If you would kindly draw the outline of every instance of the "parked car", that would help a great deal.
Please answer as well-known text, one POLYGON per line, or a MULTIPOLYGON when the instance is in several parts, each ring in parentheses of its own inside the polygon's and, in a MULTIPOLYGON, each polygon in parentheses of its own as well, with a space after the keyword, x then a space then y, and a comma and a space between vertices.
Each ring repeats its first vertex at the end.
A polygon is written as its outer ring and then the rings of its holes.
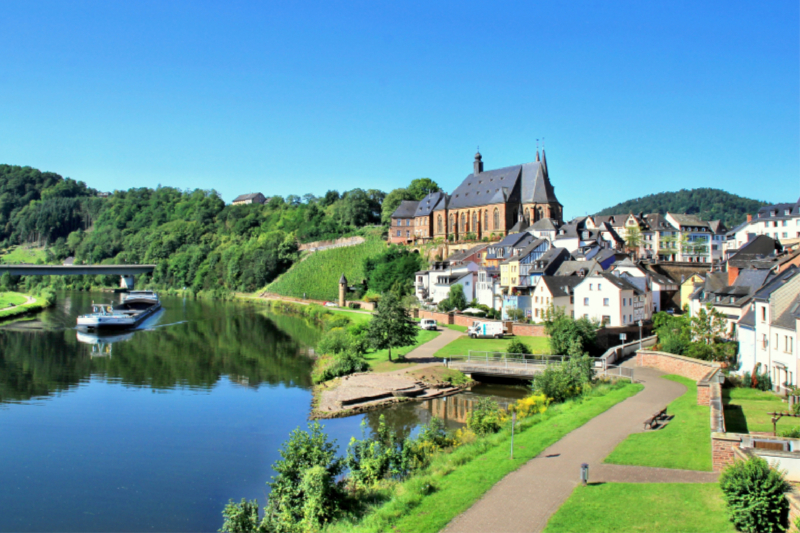
POLYGON ((483 322, 475 321, 467 330, 468 335, 472 338, 485 337, 493 337, 499 339, 504 336, 504 327, 502 322, 483 322))
POLYGON ((337 305, 335 303, 331 302, 326 302, 325 301, 324 306, 329 307, 336 307, 337 305))
POLYGON ((422 329, 434 331, 438 330, 438 325, 436 320, 432 319, 421 319, 420 324, 420 326, 422 329))

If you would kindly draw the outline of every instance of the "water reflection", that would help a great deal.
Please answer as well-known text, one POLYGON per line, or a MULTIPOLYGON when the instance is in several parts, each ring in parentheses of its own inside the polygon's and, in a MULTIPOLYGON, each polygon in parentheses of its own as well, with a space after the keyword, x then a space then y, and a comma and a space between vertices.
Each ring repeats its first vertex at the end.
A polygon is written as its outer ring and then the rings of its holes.
POLYGON ((111 357, 113 344, 129 340, 133 338, 134 332, 130 332, 119 334, 95 334, 77 330, 76 333, 76 338, 79 343, 87 344, 91 346, 91 357, 111 357))

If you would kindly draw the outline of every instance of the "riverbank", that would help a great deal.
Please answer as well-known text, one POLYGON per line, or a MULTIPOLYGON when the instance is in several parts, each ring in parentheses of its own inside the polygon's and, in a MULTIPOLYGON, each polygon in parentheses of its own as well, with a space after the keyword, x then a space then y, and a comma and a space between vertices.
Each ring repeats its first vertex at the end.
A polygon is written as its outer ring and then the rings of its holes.
POLYGON ((46 298, 38 296, 33 296, 16 292, 11 291, 0 293, 0 320, 15 318, 31 313, 42 311, 51 305, 46 298))

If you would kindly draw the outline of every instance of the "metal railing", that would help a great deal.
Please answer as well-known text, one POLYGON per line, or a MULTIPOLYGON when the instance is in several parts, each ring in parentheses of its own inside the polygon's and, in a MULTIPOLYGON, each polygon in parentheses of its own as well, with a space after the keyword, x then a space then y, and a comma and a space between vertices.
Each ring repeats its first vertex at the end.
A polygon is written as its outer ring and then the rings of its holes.
POLYGON ((595 369, 595 376, 601 376, 617 378, 628 379, 633 383, 634 377, 634 369, 629 367, 624 367, 616 365, 609 365, 602 369, 595 369))

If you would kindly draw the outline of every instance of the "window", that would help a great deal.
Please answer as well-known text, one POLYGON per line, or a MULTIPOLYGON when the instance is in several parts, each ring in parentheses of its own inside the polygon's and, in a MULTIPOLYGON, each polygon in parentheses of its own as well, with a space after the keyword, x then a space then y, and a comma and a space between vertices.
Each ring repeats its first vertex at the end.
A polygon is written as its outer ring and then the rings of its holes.
POLYGON ((406 230, 406 236, 407 238, 410 237, 410 231, 406 230))
POLYGON ((768 343, 767 335, 766 334, 762 334, 762 349, 766 350, 768 343))
POLYGON ((766 321, 766 306, 765 306, 761 308, 761 321, 764 322, 766 321))
POLYGON ((602 284, 598 283, 598 285, 597 289, 600 290, 601 290, 602 284))
POLYGON ((438 215, 437 220, 437 233, 443 233, 443 224, 442 215, 438 215))
POLYGON ((484 231, 488 231, 489 227, 489 217, 488 210, 484 210, 484 218, 483 227, 484 231))
POLYGON ((589 290, 593 290, 593 284, 590 283, 589 286, 589 290))
POLYGON ((609 298, 604 298, 603 301, 603 305, 605 306, 609 306, 609 298))
POLYGON ((462 233, 466 232, 466 228, 467 220, 466 214, 462 213, 460 218, 461 220, 460 224, 460 228, 462 233))
POLYGON ((602 321, 603 325, 606 325, 610 323, 611 319, 611 317, 607 315, 603 315, 602 317, 602 321))
POLYGON ((774 345, 776 350, 778 349, 779 345, 779 336, 776 332, 775 337, 775 345, 774 345))
POLYGON ((472 221, 472 231, 476 233, 478 232, 478 226, 479 216, 477 212, 473 212, 472 221))
POLYGON ((584 305, 588 306, 589 304, 589 299, 590 298, 586 297, 584 299, 584 305))
POLYGON ((535 298, 535 303, 539 303, 539 298, 537 295, 535 298))
POLYGON ((633 315, 629 315, 629 322, 632 322, 633 321, 632 316, 633 315))
POLYGON ((493 218, 493 229, 497 230, 500 229, 500 226, 499 209, 497 208, 494 209, 493 218))

